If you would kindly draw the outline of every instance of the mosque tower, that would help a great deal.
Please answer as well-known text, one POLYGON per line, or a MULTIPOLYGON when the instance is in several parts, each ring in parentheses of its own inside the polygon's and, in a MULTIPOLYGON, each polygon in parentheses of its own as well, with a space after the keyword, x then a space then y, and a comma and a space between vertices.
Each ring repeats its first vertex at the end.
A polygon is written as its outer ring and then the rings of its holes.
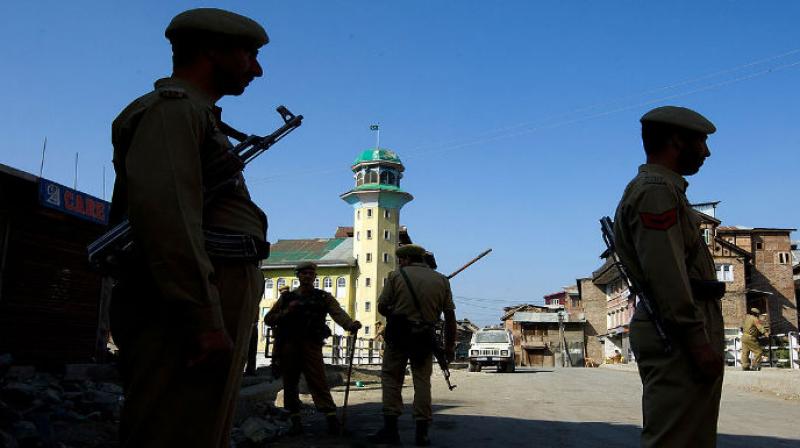
POLYGON ((355 317, 364 325, 363 336, 370 338, 375 337, 375 325, 381 318, 377 311, 377 301, 388 274, 396 268, 395 250, 398 246, 400 209, 414 197, 400 188, 400 180, 403 176, 404 166, 395 152, 382 148, 364 150, 354 162, 351 168, 354 173, 355 188, 339 196, 354 208, 354 253, 358 266, 358 273, 355 291, 355 317))

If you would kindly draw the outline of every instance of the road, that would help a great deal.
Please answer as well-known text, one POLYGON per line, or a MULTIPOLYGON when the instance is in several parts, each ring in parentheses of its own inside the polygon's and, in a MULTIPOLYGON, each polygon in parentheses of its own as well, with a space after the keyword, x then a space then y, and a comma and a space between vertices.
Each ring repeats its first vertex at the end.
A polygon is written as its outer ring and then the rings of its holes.
MULTIPOLYGON (((551 370, 519 370, 515 373, 497 373, 491 370, 474 374, 461 370, 453 372, 452 380, 459 387, 449 392, 438 372, 433 377, 434 417, 431 433, 433 446, 450 447, 637 447, 641 421, 640 407, 641 387, 636 370, 607 368, 591 369, 574 368, 551 370)), ((800 400, 779 398, 770 394, 750 390, 738 384, 748 379, 742 375, 756 375, 760 373, 728 371, 723 394, 719 427, 719 447, 800 447, 800 400)), ((368 384, 365 388, 351 389, 347 426, 352 435, 337 439, 324 436, 324 421, 317 415, 307 417, 307 435, 283 439, 275 446, 368 446, 364 437, 381 425, 379 384, 368 384)), ((413 446, 413 423, 409 414, 400 419, 401 436, 405 446, 413 446)), ((407 405, 411 402, 413 391, 407 376, 403 396, 407 405)), ((342 387, 334 390, 334 399, 340 404, 343 400, 342 387)), ((792 381, 800 381, 799 373, 791 376, 792 381)), ((304 397, 305 402, 310 403, 310 397, 304 397)))

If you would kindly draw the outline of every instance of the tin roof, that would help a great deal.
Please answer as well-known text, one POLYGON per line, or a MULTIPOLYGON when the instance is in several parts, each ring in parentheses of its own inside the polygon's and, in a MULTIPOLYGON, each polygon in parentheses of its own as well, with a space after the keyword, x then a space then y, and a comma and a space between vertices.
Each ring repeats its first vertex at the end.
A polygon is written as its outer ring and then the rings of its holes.
POLYGON ((262 267, 280 267, 293 266, 301 262, 309 261, 314 262, 321 266, 332 265, 344 265, 355 266, 355 260, 353 253, 353 237, 343 238, 323 238, 311 239, 279 240, 271 245, 269 258, 262 263, 262 267))

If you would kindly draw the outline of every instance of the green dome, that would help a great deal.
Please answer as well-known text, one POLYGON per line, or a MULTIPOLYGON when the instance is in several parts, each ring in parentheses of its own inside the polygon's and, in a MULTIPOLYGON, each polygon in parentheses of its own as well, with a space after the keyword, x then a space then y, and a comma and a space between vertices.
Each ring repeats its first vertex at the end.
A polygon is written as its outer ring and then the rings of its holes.
POLYGON ((374 162, 388 162, 402 165, 401 160, 395 152, 388 149, 380 148, 373 148, 364 151, 357 157, 353 164, 353 166, 363 163, 374 162))

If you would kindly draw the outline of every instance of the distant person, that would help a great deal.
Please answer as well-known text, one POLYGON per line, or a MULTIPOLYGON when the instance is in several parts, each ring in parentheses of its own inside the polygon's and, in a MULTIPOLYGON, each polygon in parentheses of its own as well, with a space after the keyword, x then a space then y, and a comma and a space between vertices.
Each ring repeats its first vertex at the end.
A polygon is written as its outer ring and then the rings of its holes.
POLYGON ((611 357, 611 360, 613 364, 618 364, 623 363, 624 359, 620 351, 618 350, 614 350, 615 354, 611 357))
POLYGON ((642 286, 649 300, 658 312, 672 348, 668 354, 653 322, 654 316, 649 315, 640 303, 630 324, 630 338, 643 386, 643 428, 640 444, 645 447, 715 447, 724 364, 723 323, 720 300, 724 292, 724 284, 716 281, 715 265, 710 252, 700 233, 700 219, 687 200, 685 192, 688 184, 683 176, 696 174, 710 153, 706 143, 707 136, 716 130, 713 124, 697 112, 681 107, 665 106, 648 111, 641 119, 642 137, 647 163, 639 167, 639 173, 627 186, 617 209, 614 230, 619 257, 631 276, 642 286))
POLYGON ((761 362, 763 350, 758 338, 765 336, 769 336, 769 332, 765 328, 761 322, 760 317, 760 310, 757 308, 751 308, 749 313, 745 317, 742 327, 743 334, 741 340, 742 344, 741 353, 741 359, 742 370, 746 371, 751 370, 757 371, 761 369, 761 362), (752 369, 751 367, 750 354, 752 351, 753 357, 752 369))
POLYGON ((445 351, 448 363, 455 358, 456 321, 455 310, 449 280, 443 275, 433 270, 425 261, 425 248, 412 244, 402 246, 395 251, 399 266, 398 270, 390 273, 378 301, 378 311, 387 318, 387 325, 384 333, 386 344, 381 372, 384 425, 377 433, 370 436, 369 441, 373 443, 397 444, 400 440, 397 422, 403 411, 402 390, 407 365, 410 360, 414 389, 413 416, 416 424, 415 441, 417 446, 430 446, 428 431, 432 418, 431 385, 434 335, 434 325, 443 313, 445 322, 445 351))
POLYGON ((126 263, 114 291, 111 307, 112 332, 120 350, 120 366, 125 394, 120 424, 121 447, 227 447, 230 443, 230 432, 250 336, 263 288, 263 277, 256 263, 268 254, 266 215, 252 202, 241 174, 209 200, 206 184, 214 180, 206 161, 228 158, 232 145, 222 131, 221 110, 215 103, 226 95, 240 96, 252 80, 264 74, 257 58, 258 50, 269 41, 263 26, 248 18, 222 9, 202 8, 185 11, 174 17, 164 32, 172 47, 173 76, 155 81, 155 90, 131 102, 114 121, 112 131, 116 177, 111 212, 112 226, 128 216, 136 244, 132 259, 126 263), (205 247, 206 231, 210 230, 240 243, 225 254, 205 247))
POLYGON ((339 435, 340 427, 337 415, 337 408, 332 398, 326 378, 322 349, 325 340, 332 335, 326 323, 326 318, 329 314, 333 320, 344 329, 353 332, 361 328, 361 322, 352 320, 330 293, 314 287, 314 281, 316 277, 316 264, 309 262, 302 262, 295 268, 300 285, 297 289, 282 293, 276 304, 265 317, 264 322, 268 325, 275 327, 281 342, 275 345, 274 356, 280 359, 284 389, 284 407, 290 414, 291 423, 290 434, 297 435, 303 432, 300 410, 301 404, 299 397, 299 381, 301 372, 305 378, 318 412, 325 414, 330 435, 339 435))

